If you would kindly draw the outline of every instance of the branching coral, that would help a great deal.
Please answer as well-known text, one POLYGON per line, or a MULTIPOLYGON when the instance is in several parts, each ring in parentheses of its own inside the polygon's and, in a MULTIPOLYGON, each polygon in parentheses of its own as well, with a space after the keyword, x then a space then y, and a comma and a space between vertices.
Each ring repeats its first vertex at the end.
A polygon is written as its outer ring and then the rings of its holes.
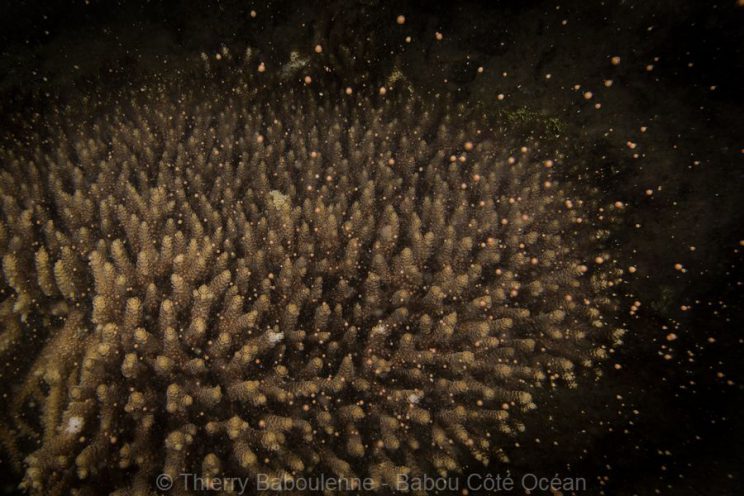
POLYGON ((507 461, 507 439, 523 428, 519 411, 532 409, 535 389, 545 384, 575 384, 575 367, 592 367, 621 336, 612 323, 613 287, 621 276, 602 246, 603 227, 588 189, 563 183, 557 170, 486 129, 488 125, 448 103, 356 92, 352 95, 320 96, 309 90, 258 91, 250 78, 238 82, 208 82, 205 91, 152 86, 122 96, 111 106, 86 101, 77 108, 61 108, 2 147, 0 249, 2 268, 0 354, 11 364, 4 381, 13 383, 0 439, 25 472, 24 486, 35 494, 152 494, 157 473, 289 477, 310 473, 372 477, 377 484, 394 483, 396 474, 458 473, 469 462, 507 461), (23 366, 18 354, 31 355, 33 364, 23 366))

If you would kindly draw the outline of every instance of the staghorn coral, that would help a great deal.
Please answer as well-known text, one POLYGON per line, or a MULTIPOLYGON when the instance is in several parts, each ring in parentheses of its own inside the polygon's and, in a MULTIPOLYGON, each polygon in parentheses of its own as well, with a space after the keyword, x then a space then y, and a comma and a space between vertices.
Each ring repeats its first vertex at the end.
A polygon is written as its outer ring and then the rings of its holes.
POLYGON ((281 101, 245 76, 184 86, 150 85, 103 103, 88 98, 75 108, 62 106, 2 145, 0 248, 2 263, 0 354, 10 366, 2 373, 13 385, 0 439, 25 474, 24 485, 32 494, 153 494, 156 474, 270 475, 278 480, 312 472, 372 478, 378 485, 395 483, 396 474, 459 473, 471 460, 506 462, 509 437, 524 429, 519 412, 535 408, 533 393, 544 385, 575 385, 575 367, 592 367, 619 339, 621 331, 612 324, 613 291, 621 276, 601 242, 610 214, 599 215, 590 191, 561 182, 561 174, 488 128, 488 123, 443 100, 358 91, 351 95, 284 89, 281 101))

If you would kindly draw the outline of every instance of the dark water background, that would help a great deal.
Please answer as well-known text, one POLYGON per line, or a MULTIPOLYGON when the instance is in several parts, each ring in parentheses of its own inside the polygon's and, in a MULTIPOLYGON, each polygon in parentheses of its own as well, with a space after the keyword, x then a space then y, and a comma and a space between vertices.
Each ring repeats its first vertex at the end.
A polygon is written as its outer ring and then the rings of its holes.
MULTIPOLYGON (((744 223, 744 8, 735 1, 600 1, 385 2, 371 1, 297 2, 81 2, 18 1, 0 8, 0 120, 11 110, 43 107, 45 93, 70 101, 82 94, 120 87, 147 75, 175 73, 184 57, 204 52, 213 56, 224 46, 239 51, 250 45, 271 68, 285 64, 292 49, 308 56, 317 42, 338 55, 331 77, 343 83, 380 82, 397 69, 404 84, 422 93, 448 92, 467 105, 500 119, 515 137, 530 136, 567 151, 566 161, 583 166, 583 175, 609 199, 626 202, 627 219, 613 241, 624 262, 639 267, 626 296, 643 303, 637 316, 625 320, 630 331, 624 347, 612 358, 602 381, 572 391, 558 390, 530 419, 519 450, 512 452, 512 472, 585 477, 589 494, 744 495, 744 438, 742 373, 744 352, 744 310, 741 281, 744 223), (664 338, 671 331, 680 337, 670 344, 664 338), (673 269, 676 262, 684 263, 687 274, 673 269), (394 21, 401 13, 407 17, 402 27, 394 21), (613 56, 622 57, 619 66, 610 63, 613 56)), ((17 477, 0 464, 0 480, 9 494, 17 483, 17 477)), ((494 467, 493 472, 505 474, 508 467, 494 467)))

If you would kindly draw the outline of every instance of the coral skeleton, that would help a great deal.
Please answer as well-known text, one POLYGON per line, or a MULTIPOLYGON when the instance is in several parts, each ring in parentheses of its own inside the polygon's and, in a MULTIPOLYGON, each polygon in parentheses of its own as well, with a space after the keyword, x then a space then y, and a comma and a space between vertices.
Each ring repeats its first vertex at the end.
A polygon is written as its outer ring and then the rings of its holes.
MULTIPOLYGON (((398 474, 457 474, 479 464, 508 462, 508 449, 546 387, 576 387, 581 369, 592 373, 623 334, 615 320, 616 288, 622 277, 605 240, 609 215, 601 216, 591 189, 562 175, 561 166, 545 167, 536 143, 512 143, 477 116, 443 98, 359 89, 352 94, 289 84, 272 89, 243 74, 235 78, 205 77, 201 84, 153 83, 111 96, 58 107, 24 124, 0 145, 0 356, 3 362, 2 446, 24 476, 23 487, 32 494, 155 495, 155 477, 162 473, 255 477, 260 473, 280 481, 311 474, 372 478, 378 488, 394 483, 398 474)), ((175 484, 171 495, 188 492, 175 484)))

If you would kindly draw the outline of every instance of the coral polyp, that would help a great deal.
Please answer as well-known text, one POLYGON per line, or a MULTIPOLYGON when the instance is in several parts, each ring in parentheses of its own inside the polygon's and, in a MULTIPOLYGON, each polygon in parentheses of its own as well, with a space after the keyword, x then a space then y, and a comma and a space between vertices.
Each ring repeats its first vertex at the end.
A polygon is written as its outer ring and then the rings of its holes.
POLYGON ((456 474, 476 465, 507 462, 511 438, 524 429, 523 418, 546 387, 576 386, 578 369, 592 370, 619 340, 614 289, 621 276, 604 241, 609 215, 600 216, 590 189, 571 181, 558 157, 541 157, 537 144, 511 142, 485 120, 440 98, 370 90, 265 89, 248 77, 174 87, 175 83, 151 85, 98 102, 88 99, 74 107, 61 106, 2 145, 0 248, 2 263, 0 354, 9 365, 4 386, 12 399, 3 420, 2 442, 25 472, 24 485, 32 494, 152 494, 157 474, 224 474, 282 480, 313 473, 372 478, 376 485, 394 484, 398 474, 456 474))

